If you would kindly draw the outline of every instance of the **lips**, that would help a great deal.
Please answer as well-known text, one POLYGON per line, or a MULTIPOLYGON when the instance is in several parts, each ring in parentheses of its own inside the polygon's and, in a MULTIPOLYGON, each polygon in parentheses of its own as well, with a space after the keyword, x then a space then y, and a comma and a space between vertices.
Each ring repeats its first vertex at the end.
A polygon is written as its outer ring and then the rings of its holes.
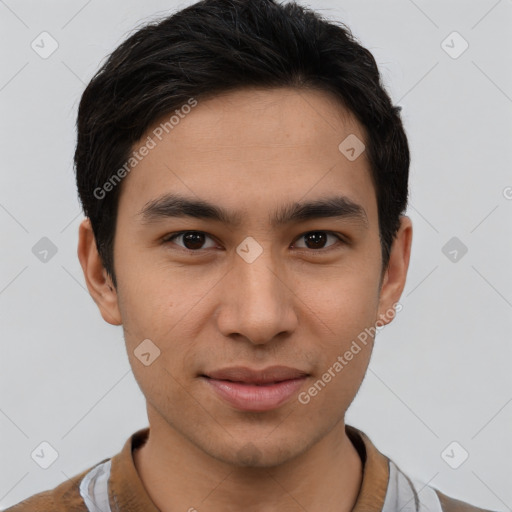
POLYGON ((209 372, 204 376, 214 379, 258 385, 263 385, 301 378, 307 376, 306 372, 296 369, 284 366, 275 366, 260 370, 255 370, 245 367, 233 367, 209 372))
POLYGON ((275 366, 260 370, 255 370, 245 367, 235 367, 212 371, 200 376, 211 390, 225 402, 239 410, 258 412, 266 411, 278 408, 299 391, 308 377, 307 373, 301 370, 283 366, 275 366))

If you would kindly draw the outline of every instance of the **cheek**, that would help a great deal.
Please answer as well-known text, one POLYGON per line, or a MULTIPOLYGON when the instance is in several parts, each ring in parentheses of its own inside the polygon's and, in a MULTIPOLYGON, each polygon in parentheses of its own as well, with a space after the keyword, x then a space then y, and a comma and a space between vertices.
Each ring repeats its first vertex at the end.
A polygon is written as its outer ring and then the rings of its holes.
POLYGON ((151 266, 147 264, 142 272, 133 271, 120 272, 118 280, 120 284, 118 289, 119 305, 123 321, 123 327, 127 349, 135 367, 141 366, 134 358, 134 352, 142 341, 148 339, 160 350, 156 366, 162 366, 174 375, 181 373, 185 360, 193 360, 194 349, 197 351, 198 330, 202 321, 199 317, 202 305, 205 301, 204 293, 216 283, 212 277, 207 277, 200 283, 191 281, 184 272, 151 266))
POLYGON ((183 387, 188 385, 183 378, 183 368, 193 368, 194 354, 198 349, 196 338, 185 333, 187 314, 191 307, 181 299, 178 293, 169 293, 164 283, 159 282, 159 289, 154 289, 157 284, 145 279, 133 287, 134 282, 124 283, 121 312, 123 316, 123 328, 127 354, 136 380, 146 396, 151 398, 152 403, 176 410, 187 405, 183 387), (170 395, 173 397, 173 404, 168 403, 170 395))
POLYGON ((194 292, 193 286, 188 286, 181 271, 164 267, 161 260, 152 259, 150 251, 138 251, 132 247, 128 247, 126 251, 119 251, 117 266, 119 304, 124 325, 133 330, 137 330, 137 334, 147 337, 161 335, 161 331, 169 328, 193 306, 195 296, 200 292, 194 292))
POLYGON ((341 338, 346 340, 348 336, 356 336, 362 330, 375 322, 379 304, 379 281, 380 273, 376 272, 375 266, 351 265, 340 266, 331 269, 320 279, 318 275, 302 276, 297 294, 325 326, 326 330, 330 329, 337 339, 341 338))
POLYGON ((317 305, 311 318, 317 327, 317 334, 309 347, 312 358, 316 363, 315 378, 304 392, 301 403, 312 403, 312 408, 336 418, 340 411, 344 411, 348 408, 361 384, 367 369, 373 346, 373 329, 378 307, 378 294, 375 290, 375 284, 372 279, 363 285, 360 279, 352 278, 333 282, 320 294, 311 298, 311 303, 317 305))

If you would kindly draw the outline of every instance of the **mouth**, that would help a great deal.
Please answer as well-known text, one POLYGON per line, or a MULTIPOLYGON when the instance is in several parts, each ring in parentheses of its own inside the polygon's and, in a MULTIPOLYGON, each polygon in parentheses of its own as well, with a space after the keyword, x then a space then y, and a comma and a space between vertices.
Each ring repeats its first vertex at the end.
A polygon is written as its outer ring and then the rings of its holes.
POLYGON ((234 367, 210 372, 199 376, 216 395, 229 404, 239 410, 246 411, 261 412, 275 409, 287 402, 302 387, 309 376, 306 372, 292 368, 280 366, 276 366, 261 370, 255 370, 244 367, 234 367))

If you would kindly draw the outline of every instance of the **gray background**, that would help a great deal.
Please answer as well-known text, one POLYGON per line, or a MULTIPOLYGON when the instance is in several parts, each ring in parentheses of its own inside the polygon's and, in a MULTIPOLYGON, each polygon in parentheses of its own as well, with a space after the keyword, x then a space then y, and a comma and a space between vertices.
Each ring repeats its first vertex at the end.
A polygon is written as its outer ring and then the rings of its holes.
MULTIPOLYGON (((512 0, 448 1, 318 1, 307 3, 327 16, 346 22, 376 58, 394 102, 401 105, 412 152, 410 214, 415 230, 408 284, 402 297, 403 311, 380 334, 367 376, 346 420, 366 432, 379 449, 394 460, 404 471, 457 498, 500 511, 512 510, 512 384, 509 334, 512 329, 512 183, 510 146, 512 130, 512 0), (448 465, 440 454, 455 440, 470 456, 457 470, 448 465), (463 40, 449 35, 456 30, 470 46, 457 58, 451 57, 462 49, 463 40), (457 237, 456 245, 441 250, 452 237, 457 237)), ((0 287, 0 322, 2 339, 0 421, 1 437, 0 508, 5 508, 34 493, 48 489, 119 451, 132 432, 147 425, 145 401, 129 369, 121 328, 104 323, 87 291, 76 254, 78 224, 82 218, 75 188, 72 164, 77 104, 82 91, 102 60, 142 21, 193 2, 164 1, 35 1, 0 0, 1 61, 0 82, 1 134, 0 211, 1 246, 0 287), (51 444, 60 455, 48 469, 41 469, 30 456, 43 440, 51 444), (44 60, 30 46, 46 30, 60 46, 44 60), (58 252, 43 263, 31 250, 44 236, 51 240, 58 252)), ((449 454, 454 461, 463 453, 458 447, 449 454)))

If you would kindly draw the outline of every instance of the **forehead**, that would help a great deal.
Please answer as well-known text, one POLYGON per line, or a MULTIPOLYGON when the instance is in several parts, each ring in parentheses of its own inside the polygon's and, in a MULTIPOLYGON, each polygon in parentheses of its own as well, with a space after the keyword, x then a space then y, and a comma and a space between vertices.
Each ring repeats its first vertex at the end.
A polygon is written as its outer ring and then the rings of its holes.
POLYGON ((177 113, 160 138, 154 137, 173 114, 166 115, 151 127, 134 147, 135 151, 151 138, 155 144, 123 180, 119 205, 119 214, 128 214, 134 221, 137 214, 147 203, 168 192, 192 196, 238 211, 259 212, 274 210, 278 203, 318 198, 335 192, 363 205, 369 216, 375 208, 375 196, 365 152, 355 159, 349 159, 342 150, 344 141, 364 141, 365 133, 359 124, 337 99, 323 91, 280 88, 276 89, 243 89, 196 101, 197 105, 177 113))

